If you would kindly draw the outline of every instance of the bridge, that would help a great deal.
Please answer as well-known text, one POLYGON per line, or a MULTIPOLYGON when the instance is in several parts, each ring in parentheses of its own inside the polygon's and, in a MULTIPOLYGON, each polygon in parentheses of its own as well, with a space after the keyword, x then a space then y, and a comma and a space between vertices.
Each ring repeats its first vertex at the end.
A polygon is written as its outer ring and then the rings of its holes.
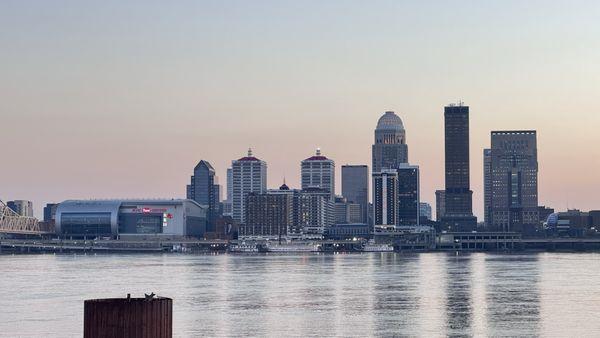
POLYGON ((52 225, 37 221, 37 218, 33 217, 22 216, 10 208, 0 199, 0 234, 23 235, 46 235, 53 234, 54 230, 52 225))

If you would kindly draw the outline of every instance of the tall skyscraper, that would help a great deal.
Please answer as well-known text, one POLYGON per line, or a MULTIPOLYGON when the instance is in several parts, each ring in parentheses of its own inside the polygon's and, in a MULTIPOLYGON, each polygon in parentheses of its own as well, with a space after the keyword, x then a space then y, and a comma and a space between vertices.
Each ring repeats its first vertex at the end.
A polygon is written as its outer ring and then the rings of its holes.
POLYGON ((349 202, 358 204, 361 209, 361 218, 360 223, 368 224, 368 194, 369 178, 367 165, 343 165, 341 170, 342 180, 342 196, 349 202))
POLYGON ((536 130, 525 130, 521 131, 491 131, 491 181, 487 184, 491 185, 490 223, 496 228, 508 231, 521 231, 523 225, 537 226, 539 222, 537 141, 536 130))
POLYGON ((398 220, 396 224, 400 226, 416 226, 420 224, 420 198, 419 167, 415 165, 404 164, 400 164, 397 169, 398 181, 398 220))
POLYGON ((233 196, 232 206, 233 219, 240 223, 244 223, 245 219, 245 205, 247 195, 252 192, 259 193, 263 193, 266 191, 267 173, 267 163, 253 156, 251 148, 246 156, 237 160, 232 161, 233 196))
POLYGON ((386 228, 397 225, 398 215, 398 171, 394 169, 383 169, 382 171, 373 173, 373 222, 375 228, 386 228))
POLYGON ((487 228, 491 226, 491 208, 492 184, 492 178, 491 153, 491 149, 483 149, 483 162, 484 164, 483 168, 484 190, 484 223, 487 228))
POLYGON ((227 171, 227 189, 226 200, 230 201, 231 202, 233 198, 233 170, 232 168, 228 168, 227 171))
POLYGON ((469 107, 461 104, 457 105, 452 105, 446 106, 444 111, 445 123, 445 210, 445 215, 441 222, 451 231, 470 231, 476 228, 477 221, 472 212, 472 191, 470 190, 469 123, 469 107))
POLYGON ((329 194, 332 201, 335 197, 335 165, 334 161, 322 155, 320 149, 317 149, 315 155, 306 159, 301 162, 301 186, 303 190, 309 188, 320 188, 329 194))
POLYGON ((402 163, 408 163, 408 148, 406 142, 405 130, 401 119, 393 111, 387 111, 378 121, 375 131, 375 142, 372 147, 372 173, 379 172, 383 169, 396 168, 402 163))
POLYGON ((206 232, 213 232, 215 228, 215 223, 218 213, 218 196, 215 187, 215 171, 211 164, 208 161, 202 160, 194 167, 194 173, 191 177, 191 181, 189 185, 187 185, 187 198, 196 201, 197 203, 208 207, 207 214, 207 221, 206 232))

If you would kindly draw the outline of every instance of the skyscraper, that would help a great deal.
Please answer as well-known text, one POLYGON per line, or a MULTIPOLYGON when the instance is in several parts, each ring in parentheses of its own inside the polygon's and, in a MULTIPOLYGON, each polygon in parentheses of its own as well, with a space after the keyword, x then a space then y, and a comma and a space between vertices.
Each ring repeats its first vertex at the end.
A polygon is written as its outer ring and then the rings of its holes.
POLYGON ((490 222, 494 227, 508 231, 521 231, 523 225, 530 225, 535 226, 539 224, 537 141, 536 130, 525 130, 521 131, 491 131, 491 182, 491 191, 490 222))
POLYGON ((386 168, 395 168, 402 163, 408 163, 408 148, 406 142, 405 130, 401 119, 393 111, 387 111, 378 121, 375 131, 375 142, 372 147, 372 169, 373 173, 378 172, 386 168))
POLYGON ((492 178, 491 155, 491 149, 483 149, 483 168, 484 190, 484 223, 486 227, 491 227, 491 207, 492 185, 492 178))
POLYGON ((382 171, 373 173, 373 222, 375 228, 386 228, 397 225, 398 215, 398 171, 394 169, 383 169, 382 171))
POLYGON ((309 188, 320 188, 329 194, 332 201, 335 197, 335 165, 334 161, 322 155, 320 149, 317 149, 315 155, 306 159, 301 162, 301 186, 303 190, 309 188))
POLYGON ((432 217, 432 208, 430 204, 426 202, 421 202, 420 205, 420 219, 423 220, 433 220, 432 217))
POLYGON ((233 219, 240 223, 244 223, 245 219, 245 204, 247 195, 252 192, 261 193, 266 192, 267 172, 267 163, 253 156, 251 148, 246 156, 232 162, 233 198, 232 205, 233 219))
POLYGON ((361 223, 368 223, 368 184, 369 186, 368 177, 368 169, 367 165, 344 165, 341 170, 342 180, 342 196, 349 202, 360 205, 361 211, 361 223))
POLYGON ((445 126, 445 215, 441 222, 452 231, 470 231, 476 228, 477 221, 472 212, 472 191, 470 190, 469 143, 469 106, 463 106, 461 102, 459 105, 452 105, 446 106, 444 110, 445 126))
POLYGON ((400 226, 416 226, 420 224, 420 195, 419 172, 419 167, 415 165, 401 164, 397 167, 398 183, 398 220, 396 224, 400 226))
POLYGON ((187 185, 187 198, 196 201, 197 203, 208 207, 207 214, 207 221, 206 232, 214 232, 215 223, 218 213, 218 196, 215 187, 215 171, 211 164, 208 161, 202 160, 194 167, 194 173, 191 177, 191 181, 189 185, 187 185))

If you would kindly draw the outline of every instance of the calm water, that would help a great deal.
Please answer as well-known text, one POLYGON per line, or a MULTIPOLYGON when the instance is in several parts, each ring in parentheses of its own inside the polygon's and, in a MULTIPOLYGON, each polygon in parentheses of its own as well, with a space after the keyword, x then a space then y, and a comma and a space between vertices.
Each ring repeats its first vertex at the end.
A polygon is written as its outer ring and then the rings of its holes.
POLYGON ((600 254, 546 253, 523 255, 472 254, 459 256, 441 253, 407 254, 364 254, 263 256, 207 255, 0 255, 0 336, 22 336, 82 336, 83 299, 125 296, 129 292, 136 296, 151 292, 174 298, 174 332, 176 336, 271 336, 275 337, 342 336, 497 336, 600 336, 600 254))

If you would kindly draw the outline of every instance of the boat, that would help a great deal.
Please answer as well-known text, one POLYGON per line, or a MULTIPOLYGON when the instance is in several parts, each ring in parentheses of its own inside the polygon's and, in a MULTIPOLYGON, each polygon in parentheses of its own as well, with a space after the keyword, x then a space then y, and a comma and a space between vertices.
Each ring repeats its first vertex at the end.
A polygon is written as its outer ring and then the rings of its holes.
POLYGON ((390 244, 384 243, 378 244, 371 240, 366 243, 365 244, 362 249, 363 252, 392 252, 394 251, 394 247, 390 244))

